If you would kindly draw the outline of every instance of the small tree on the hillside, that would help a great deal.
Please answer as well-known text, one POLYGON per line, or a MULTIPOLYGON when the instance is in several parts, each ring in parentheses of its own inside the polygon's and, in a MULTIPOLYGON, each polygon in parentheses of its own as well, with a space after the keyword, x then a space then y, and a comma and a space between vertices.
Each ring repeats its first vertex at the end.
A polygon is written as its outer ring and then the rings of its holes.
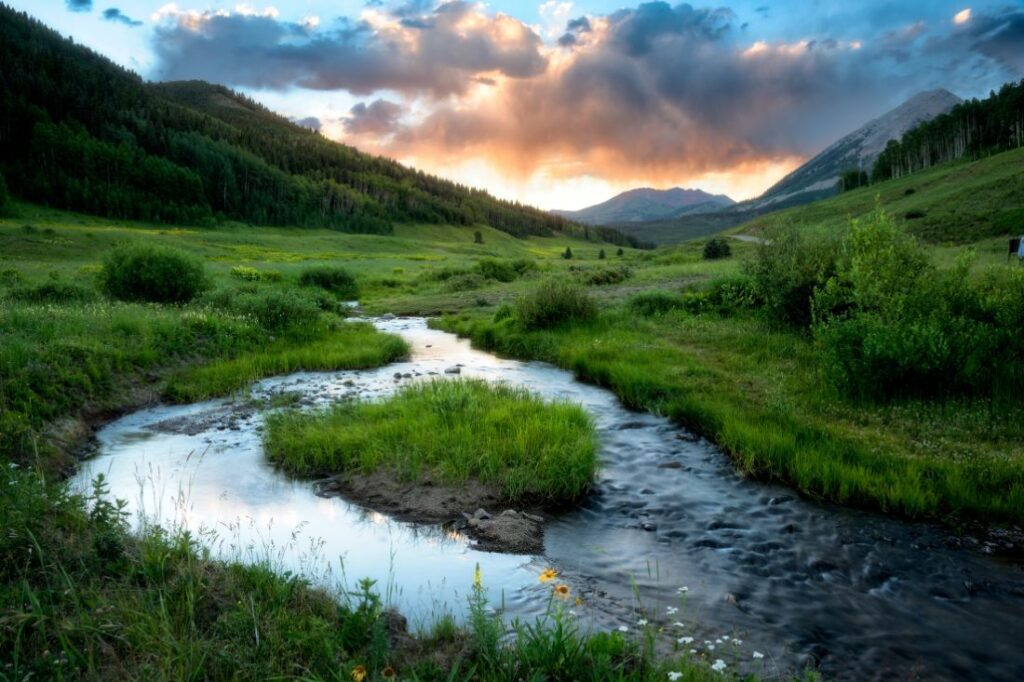
POLYGON ((617 251, 616 255, 621 257, 622 256, 624 255, 624 251, 621 247, 617 249, 617 251))
POLYGON ((571 248, 567 247, 565 251, 563 252, 562 257, 565 259, 570 260, 573 258, 573 254, 571 248))
POLYGON ((484 244, 483 236, 481 231, 478 230, 474 232, 474 244, 484 244))
POLYGON ((731 247, 725 239, 721 238, 714 238, 706 243, 703 250, 703 255, 704 259, 711 260, 726 258, 731 255, 731 247))
POLYGON ((606 254, 603 248, 599 251, 598 258, 599 260, 603 260, 606 259, 606 254))

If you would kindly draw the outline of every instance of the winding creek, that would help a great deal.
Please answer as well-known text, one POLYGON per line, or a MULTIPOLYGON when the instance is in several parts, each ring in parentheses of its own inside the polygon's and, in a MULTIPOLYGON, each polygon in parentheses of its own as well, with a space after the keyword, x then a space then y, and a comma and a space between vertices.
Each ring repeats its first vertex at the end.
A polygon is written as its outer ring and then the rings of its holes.
POLYGON ((984 545, 965 546, 949 530, 804 500, 784 486, 744 480, 713 445, 693 437, 659 416, 626 411, 611 392, 576 381, 570 373, 545 364, 502 359, 470 348, 468 342, 428 327, 422 318, 376 320, 378 328, 403 335, 413 348, 412 360, 366 371, 297 374, 260 381, 251 391, 256 399, 297 391, 306 405, 325 404, 343 397, 378 398, 411 380, 444 375, 444 369, 460 364, 462 376, 520 384, 543 396, 578 402, 593 415, 600 432, 602 465, 596 490, 583 507, 553 518, 547 523, 544 557, 480 553, 454 531, 396 521, 338 499, 318 497, 311 482, 290 480, 265 463, 260 443, 261 413, 249 400, 217 400, 185 406, 160 406, 135 412, 105 426, 96 434, 95 455, 82 464, 74 483, 84 489, 98 473, 106 475, 113 495, 126 500, 138 523, 152 521, 197 532, 220 557, 271 561, 279 569, 300 572, 330 588, 351 587, 362 577, 375 578, 389 601, 420 627, 443 612, 461 612, 478 562, 491 597, 511 617, 543 614, 550 592, 536 580, 543 567, 555 566, 584 602, 576 609, 586 628, 635 627, 642 615, 696 639, 698 648, 727 634, 743 644, 719 643, 716 655, 753 671, 774 673, 818 662, 830 679, 1024 680, 1024 565, 986 553, 984 545), (750 663, 754 649, 766 653, 765 662, 750 663))

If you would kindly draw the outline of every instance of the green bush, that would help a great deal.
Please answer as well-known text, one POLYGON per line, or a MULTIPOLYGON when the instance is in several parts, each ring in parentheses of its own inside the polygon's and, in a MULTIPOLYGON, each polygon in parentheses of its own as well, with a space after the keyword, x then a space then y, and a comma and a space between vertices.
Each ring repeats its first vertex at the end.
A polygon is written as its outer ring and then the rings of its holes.
POLYGON ((41 284, 30 286, 20 286, 12 289, 8 295, 11 300, 29 303, 84 303, 98 300, 98 293, 93 287, 60 280, 51 280, 41 284))
POLYGON ((755 259, 747 265, 747 273, 752 278, 755 292, 764 303, 765 310, 771 318, 788 324, 807 327, 811 322, 811 301, 816 288, 824 284, 835 272, 841 239, 834 235, 810 237, 795 227, 787 225, 769 231, 766 241, 759 246, 755 259))
POLYGON ((677 294, 661 291, 648 291, 636 295, 631 298, 628 305, 633 312, 646 317, 661 315, 673 310, 682 309, 684 305, 683 297, 677 294))
POLYGON ((524 329, 542 329, 555 327, 570 322, 583 322, 595 319, 597 312, 595 303, 582 287, 570 280, 563 278, 549 278, 536 285, 532 290, 516 299, 516 318, 524 329))
POLYGON ((731 256, 731 248, 727 240, 723 238, 715 238, 708 241, 703 248, 703 258, 707 260, 713 260, 725 258, 731 256))
POLYGON ((1020 332, 1024 323, 1024 273, 1012 270, 994 273, 979 281, 970 276, 970 260, 962 259, 951 269, 940 270, 928 261, 917 242, 885 215, 880 212, 866 222, 854 224, 835 275, 814 295, 814 334, 821 349, 825 376, 843 393, 853 396, 885 399, 908 395, 934 396, 955 393, 974 395, 1010 394, 1024 379, 1020 358, 1024 356, 1024 341, 1020 332))
POLYGON ((504 302, 496 310, 493 317, 495 322, 500 322, 507 319, 511 319, 515 317, 515 309, 510 303, 504 302))
POLYGON ((446 288, 452 292, 475 290, 485 285, 486 281, 481 275, 474 273, 466 273, 452 276, 446 280, 446 288))
POLYGON ((346 270, 340 267, 332 266, 318 266, 304 270, 301 274, 298 281, 301 286, 316 287, 332 293, 339 297, 349 299, 356 299, 359 294, 358 286, 354 277, 346 270))
POLYGON ((611 267, 595 269, 582 269, 576 270, 584 284, 598 286, 603 285, 618 284, 632 277, 632 270, 628 267, 624 265, 611 267))
POLYGON ((478 262, 475 267, 476 272, 483 278, 494 280, 505 283, 511 282, 518 278, 519 274, 513 265, 510 261, 501 261, 493 259, 483 259, 478 262))
POLYGON ((13 287, 21 283, 23 280, 21 273, 16 269, 8 268, 0 271, 0 286, 7 287, 13 287))
POLYGON ((106 293, 113 298, 128 301, 144 301, 162 303, 182 303, 190 301, 206 288, 207 282, 202 262, 196 257, 174 249, 142 244, 132 244, 116 248, 108 254, 104 261, 100 277, 101 284, 106 293))
POLYGON ((752 278, 742 274, 717 277, 708 282, 705 289, 709 303, 722 313, 727 313, 744 309, 756 308, 763 305, 763 301, 752 278))
POLYGON ((315 296, 305 294, 292 288, 267 287, 263 288, 251 287, 247 289, 220 289, 205 298, 205 303, 251 318, 267 331, 278 332, 289 330, 310 330, 316 326, 320 318, 321 305, 315 296))

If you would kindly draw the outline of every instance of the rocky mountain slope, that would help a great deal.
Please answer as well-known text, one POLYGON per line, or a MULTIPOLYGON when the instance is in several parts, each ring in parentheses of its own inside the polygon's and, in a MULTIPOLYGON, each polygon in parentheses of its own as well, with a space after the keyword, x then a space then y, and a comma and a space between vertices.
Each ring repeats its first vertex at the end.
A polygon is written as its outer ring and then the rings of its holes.
POLYGON ((551 211, 555 214, 587 224, 636 223, 716 211, 734 204, 733 200, 724 195, 714 195, 698 189, 676 188, 658 190, 650 188, 640 188, 624 192, 602 203, 575 211, 551 211))

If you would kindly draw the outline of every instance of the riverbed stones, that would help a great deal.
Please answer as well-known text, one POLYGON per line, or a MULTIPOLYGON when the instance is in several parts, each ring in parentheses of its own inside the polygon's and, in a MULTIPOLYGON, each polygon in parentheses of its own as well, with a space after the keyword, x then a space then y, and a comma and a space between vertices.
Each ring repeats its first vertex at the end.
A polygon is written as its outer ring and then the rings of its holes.
POLYGON ((447 368, 444 370, 445 374, 456 375, 461 374, 461 367, 457 366, 453 366, 447 368))

